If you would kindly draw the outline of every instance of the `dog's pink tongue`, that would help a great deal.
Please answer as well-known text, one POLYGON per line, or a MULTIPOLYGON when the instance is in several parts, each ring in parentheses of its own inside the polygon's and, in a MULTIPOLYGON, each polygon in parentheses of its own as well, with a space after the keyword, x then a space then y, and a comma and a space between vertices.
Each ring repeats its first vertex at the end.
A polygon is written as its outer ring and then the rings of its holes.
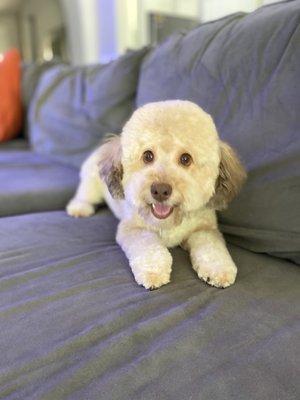
POLYGON ((172 209, 172 207, 161 203, 155 203, 157 204, 152 204, 153 214, 159 218, 165 218, 171 213, 172 209))

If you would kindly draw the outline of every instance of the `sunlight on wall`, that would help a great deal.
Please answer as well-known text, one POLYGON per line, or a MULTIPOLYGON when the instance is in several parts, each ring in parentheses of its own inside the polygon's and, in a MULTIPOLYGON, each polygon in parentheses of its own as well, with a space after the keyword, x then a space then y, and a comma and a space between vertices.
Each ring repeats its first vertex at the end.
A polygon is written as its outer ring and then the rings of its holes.
POLYGON ((69 47, 70 47, 71 61, 74 64, 87 64, 99 62, 99 24, 97 8, 98 0, 60 0, 64 12, 68 35, 69 47))
POLYGON ((225 0, 227 1, 221 0, 207 0, 205 1, 200 1, 201 21, 205 22, 210 20, 219 18, 229 14, 241 11, 244 12, 251 12, 261 5, 261 0, 225 0))
POLYGON ((131 48, 131 49, 139 47, 138 30, 138 0, 115 0, 115 6, 117 22, 117 48, 119 53, 123 53, 126 49, 131 48))
POLYGON ((82 24, 81 29, 82 27, 83 43, 84 43, 83 50, 84 63, 93 63, 99 61, 99 20, 97 11, 98 1, 96 0, 76 0, 78 4, 80 19, 81 17, 82 24))

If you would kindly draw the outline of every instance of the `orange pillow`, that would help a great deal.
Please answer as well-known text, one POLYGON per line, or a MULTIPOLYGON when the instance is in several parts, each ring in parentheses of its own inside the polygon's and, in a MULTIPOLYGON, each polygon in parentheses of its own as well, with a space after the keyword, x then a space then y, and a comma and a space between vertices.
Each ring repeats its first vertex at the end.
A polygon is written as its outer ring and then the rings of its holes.
POLYGON ((15 138, 20 132, 22 124, 22 114, 21 91, 20 87, 21 83, 21 59, 19 51, 15 49, 13 49, 0 56, 0 142, 6 141, 15 138))

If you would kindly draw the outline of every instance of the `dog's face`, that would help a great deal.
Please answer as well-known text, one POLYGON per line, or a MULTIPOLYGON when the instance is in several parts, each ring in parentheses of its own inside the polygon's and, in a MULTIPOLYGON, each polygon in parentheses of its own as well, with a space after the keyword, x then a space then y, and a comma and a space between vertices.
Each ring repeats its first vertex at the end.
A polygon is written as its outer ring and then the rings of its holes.
MULTIPOLYGON (((185 215, 206 206, 217 208, 217 203, 226 203, 224 197, 217 199, 218 189, 224 191, 224 184, 221 175, 222 152, 227 151, 227 162, 231 156, 234 160, 234 165, 239 175, 243 175, 243 171, 235 155, 227 144, 222 150, 215 126, 210 116, 195 104, 185 101, 165 101, 146 105, 136 111, 124 127, 120 140, 114 138, 113 152, 109 151, 109 159, 114 161, 110 163, 109 173, 118 171, 121 178, 111 185, 111 179, 104 170, 108 163, 102 163, 102 176, 107 183, 113 196, 125 197, 128 202, 135 208, 146 223, 163 227, 170 227, 180 224, 185 215), (119 158, 113 154, 120 153, 119 158)), ((237 175, 231 171, 230 175, 237 175)))
POLYGON ((124 171, 123 184, 125 196, 138 210, 148 223, 163 225, 172 225, 180 223, 184 215, 201 207, 207 203, 214 192, 215 182, 218 175, 219 155, 218 137, 213 123, 209 116, 193 104, 184 102, 165 102, 146 105, 135 113, 124 128, 121 141, 123 154, 122 161, 124 171))

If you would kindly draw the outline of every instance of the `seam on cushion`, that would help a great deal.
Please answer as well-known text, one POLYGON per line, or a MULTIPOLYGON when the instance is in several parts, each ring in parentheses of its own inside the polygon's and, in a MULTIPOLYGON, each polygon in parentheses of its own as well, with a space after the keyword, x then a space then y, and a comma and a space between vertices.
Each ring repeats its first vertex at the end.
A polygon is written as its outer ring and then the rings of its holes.
POLYGON ((33 115, 35 119, 37 119, 39 115, 40 109, 43 104, 47 99, 53 90, 60 82, 73 72, 73 69, 72 71, 68 71, 61 69, 60 70, 60 74, 62 71, 62 75, 56 76, 51 82, 51 86, 47 85, 47 88, 42 88, 42 85, 43 81, 47 75, 47 73, 53 73, 54 69, 59 70, 56 66, 46 71, 46 73, 41 78, 36 91, 30 107, 29 114, 33 115), (34 104, 35 104, 35 100, 36 98, 36 102, 35 109, 32 109, 34 104))
POLYGON ((268 239, 270 234, 275 233, 281 239, 285 241, 290 240, 292 237, 300 241, 300 233, 296 231, 290 231, 274 229, 271 230, 259 228, 249 228, 241 226, 237 226, 226 224, 220 223, 219 226, 223 233, 238 237, 252 239, 256 239, 257 233, 258 231, 260 235, 260 239, 264 238, 268 239))
POLYGON ((274 78, 274 76, 280 67, 286 54, 289 49, 291 42, 294 36, 299 28, 300 20, 300 19, 298 16, 296 26, 291 33, 285 45, 284 46, 283 51, 276 65, 276 66, 270 74, 270 79, 264 84, 264 88, 266 89, 274 78))
POLYGON ((279 6, 285 5, 289 3, 293 3, 298 0, 282 0, 284 1, 280 1, 275 3, 266 4, 261 6, 257 9, 254 12, 262 10, 266 8, 272 7, 276 7, 275 8, 279 6))
MULTIPOLYGON (((200 55, 198 53, 192 62, 192 66, 191 71, 192 73, 198 64, 198 63, 202 63, 204 66, 203 57, 204 57, 206 52, 210 45, 221 32, 232 24, 232 28, 234 28, 239 21, 244 18, 247 14, 237 15, 234 14, 235 18, 230 20, 219 28, 213 35, 207 43, 205 47, 202 51, 200 55)), ((219 78, 213 77, 217 80, 219 78)), ((206 69, 208 68, 205 65, 206 69)))

